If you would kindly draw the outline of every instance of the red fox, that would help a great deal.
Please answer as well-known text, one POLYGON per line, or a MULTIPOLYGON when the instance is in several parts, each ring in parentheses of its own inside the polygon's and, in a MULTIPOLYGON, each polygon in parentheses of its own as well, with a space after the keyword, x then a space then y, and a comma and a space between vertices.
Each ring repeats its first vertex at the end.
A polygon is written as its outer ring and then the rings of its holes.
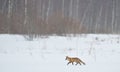
POLYGON ((71 63, 73 64, 71 65, 73 65, 75 61, 77 66, 78 62, 81 66, 81 63, 85 65, 85 63, 80 59, 76 57, 73 58, 71 57, 66 56, 66 59, 64 59, 69 61, 67 64, 67 65, 71 63))

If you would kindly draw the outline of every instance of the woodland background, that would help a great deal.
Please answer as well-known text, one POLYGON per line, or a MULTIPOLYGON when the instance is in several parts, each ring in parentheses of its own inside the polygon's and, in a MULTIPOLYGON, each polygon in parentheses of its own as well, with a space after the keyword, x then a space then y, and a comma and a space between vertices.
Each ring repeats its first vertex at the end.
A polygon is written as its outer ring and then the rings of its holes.
POLYGON ((21 34, 34 35, 50 35, 54 34, 59 35, 73 34, 90 33, 99 33, 112 34, 110 33, 119 34, 120 32, 120 0, 0 0, 0 33, 3 34, 21 34))

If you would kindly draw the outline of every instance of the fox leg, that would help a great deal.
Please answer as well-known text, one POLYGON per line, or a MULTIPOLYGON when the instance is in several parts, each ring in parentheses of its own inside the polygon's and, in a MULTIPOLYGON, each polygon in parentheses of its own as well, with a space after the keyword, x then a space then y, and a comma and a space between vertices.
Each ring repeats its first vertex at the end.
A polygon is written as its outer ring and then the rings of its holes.
POLYGON ((84 61, 83 64, 85 65, 84 61))
POLYGON ((73 65, 74 65, 73 61, 72 64, 73 65))
POLYGON ((84 64, 85 66, 85 64, 82 60, 82 64, 84 64))
POLYGON ((77 62, 76 65, 78 64, 77 62))
POLYGON ((76 62, 76 66, 78 63, 81 65, 81 63, 79 62, 76 62))
POLYGON ((79 61, 78 63, 81 65, 81 63, 79 61))
POLYGON ((68 62, 67 65, 71 63, 72 62, 68 62))

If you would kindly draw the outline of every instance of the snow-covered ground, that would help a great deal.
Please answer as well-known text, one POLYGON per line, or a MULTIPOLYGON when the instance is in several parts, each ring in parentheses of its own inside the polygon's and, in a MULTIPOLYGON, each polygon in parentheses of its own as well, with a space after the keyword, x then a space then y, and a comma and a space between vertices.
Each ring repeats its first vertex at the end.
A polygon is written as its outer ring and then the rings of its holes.
POLYGON ((32 41, 27 41, 23 36, 17 35, 13 35, 1 34, 0 37, 0 72, 120 72, 120 35, 104 35, 100 34, 96 35, 95 34, 79 35, 75 37, 54 36, 50 36, 47 38, 37 38, 32 41), (68 61, 65 60, 65 56, 78 57, 83 60, 86 64, 87 65, 73 65, 71 64, 67 65, 68 61))

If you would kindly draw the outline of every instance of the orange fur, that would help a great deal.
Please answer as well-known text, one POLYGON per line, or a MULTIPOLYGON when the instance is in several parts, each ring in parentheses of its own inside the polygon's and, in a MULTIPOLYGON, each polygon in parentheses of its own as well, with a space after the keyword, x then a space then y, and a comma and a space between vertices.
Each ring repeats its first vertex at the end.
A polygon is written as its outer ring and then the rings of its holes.
POLYGON ((77 64, 75 65, 80 64, 81 66, 81 63, 85 65, 85 63, 80 59, 76 57, 72 57, 74 58, 66 56, 66 60, 70 61, 66 64, 68 65, 68 64, 72 63, 73 66, 74 62, 77 64))

